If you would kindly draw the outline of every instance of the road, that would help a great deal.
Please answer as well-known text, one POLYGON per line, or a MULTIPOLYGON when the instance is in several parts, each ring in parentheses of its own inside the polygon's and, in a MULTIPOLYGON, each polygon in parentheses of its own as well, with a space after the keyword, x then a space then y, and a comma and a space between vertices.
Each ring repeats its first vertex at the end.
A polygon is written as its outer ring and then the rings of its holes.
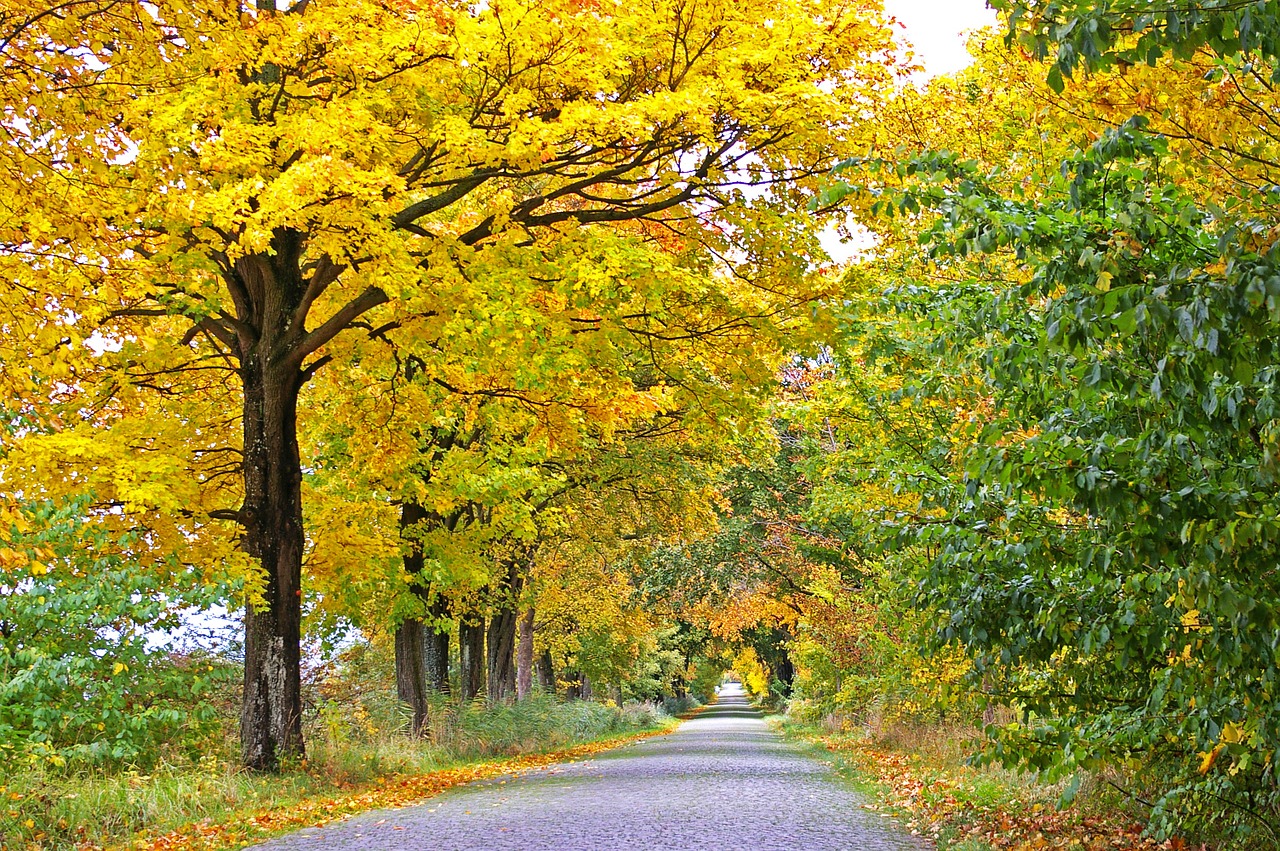
POLYGON ((603 753, 590 760, 459 787, 410 808, 371 813, 328 827, 303 831, 256 847, 265 851, 380 851, 400 848, 433 851, 596 851, 600 849, 680 849, 710 845, 722 851, 919 851, 929 846, 897 831, 885 818, 861 808, 861 799, 824 764, 805 755, 770 729, 738 691, 726 689, 719 702, 669 734, 603 753))

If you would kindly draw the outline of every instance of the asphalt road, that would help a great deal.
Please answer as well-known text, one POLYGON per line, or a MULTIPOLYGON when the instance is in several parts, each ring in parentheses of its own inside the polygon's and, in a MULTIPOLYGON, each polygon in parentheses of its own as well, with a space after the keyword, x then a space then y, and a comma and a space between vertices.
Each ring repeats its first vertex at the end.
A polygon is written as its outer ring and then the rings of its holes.
POLYGON ((719 702, 672 733, 606 752, 586 761, 463 786, 409 808, 376 812, 322 828, 302 831, 256 847, 265 851, 381 851, 386 848, 428 851, 590 851, 601 849, 685 849, 709 845, 721 851, 836 851, 919 851, 927 845, 896 830, 884 817, 860 808, 861 799, 824 764, 803 754, 772 731, 739 692, 726 690, 719 702))

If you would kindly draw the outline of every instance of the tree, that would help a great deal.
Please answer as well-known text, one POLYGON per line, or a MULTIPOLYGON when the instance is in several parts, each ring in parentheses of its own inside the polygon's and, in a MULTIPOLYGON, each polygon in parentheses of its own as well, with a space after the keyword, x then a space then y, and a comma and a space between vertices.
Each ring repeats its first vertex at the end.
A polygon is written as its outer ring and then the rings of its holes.
MULTIPOLYGON (((1179 0, 1155 6, 1142 0, 1043 2, 1038 0, 992 0, 991 6, 1007 15, 1009 42, 1020 41, 1038 61, 1048 58, 1050 49, 1056 46, 1056 55, 1047 77, 1050 86, 1061 93, 1065 77, 1070 77, 1079 65, 1091 70, 1143 63, 1154 66, 1166 55, 1185 60, 1204 50, 1220 57, 1254 56, 1273 67, 1280 56, 1280 11, 1264 0, 1179 0)), ((1271 70, 1273 82, 1277 71, 1271 70)))
MULTIPOLYGON (((304 539, 298 421, 302 388, 360 335, 440 343, 439 328, 476 298, 473 270, 579 226, 593 232, 630 219, 689 234, 751 285, 761 317, 788 298, 787 274, 817 254, 815 224, 800 212, 803 191, 851 139, 850 115, 888 81, 886 36, 869 8, 801 2, 770 4, 656 2, 597 14, 579 0, 470 6, 381 2, 219 3, 125 5, 90 0, 42 8, 10 3, 3 42, 4 90, 14 118, 6 123, 5 286, 32 302, 43 323, 29 356, 66 362, 85 395, 107 383, 162 386, 159 407, 192 391, 179 380, 221 362, 227 382, 214 408, 239 407, 240 504, 201 508, 191 522, 230 521, 257 571, 247 605, 243 753, 246 765, 267 769, 302 750, 298 669, 304 539), (96 355, 83 344, 93 338, 122 347, 96 355)), ((649 334, 648 310, 622 322, 627 333, 649 334)), ((649 304, 663 305, 662 281, 654 281, 649 304)), ((697 304, 665 305, 696 316, 697 304)), ((68 415, 64 428, 89 428, 68 415)))
POLYGON ((936 618, 933 647, 943 655, 960 650, 974 662, 969 681, 1020 711, 1019 723, 989 729, 995 758, 1055 776, 1139 754, 1159 784, 1152 825, 1159 833, 1215 824, 1239 835, 1276 831, 1272 728, 1274 659, 1269 647, 1274 606, 1272 505, 1276 494, 1269 434, 1275 430, 1273 326, 1274 201, 1265 187, 1274 173, 1274 138, 1256 118, 1275 100, 1264 73, 1232 56, 1214 58, 1205 50, 1188 59, 1102 73, 1066 87, 1044 79, 1046 65, 971 80, 1025 87, 1057 140, 1092 130, 1089 141, 1052 150, 1011 137, 1005 160, 926 152, 880 163, 878 214, 908 214, 896 228, 921 228, 927 253, 889 295, 907 333, 922 335, 933 358, 903 390, 913 402, 968 414, 944 440, 944 477, 923 489, 931 513, 904 512, 896 519, 901 542, 929 553, 916 604, 936 618))
POLYGON ((42 502, 0 507, 0 753, 16 765, 93 766, 155 763, 168 750, 199 749, 213 726, 207 692, 224 671, 204 659, 172 657, 159 638, 180 626, 182 611, 219 599, 221 590, 198 570, 157 554, 137 534, 117 538, 107 524, 87 515, 88 498, 62 503, 42 502))

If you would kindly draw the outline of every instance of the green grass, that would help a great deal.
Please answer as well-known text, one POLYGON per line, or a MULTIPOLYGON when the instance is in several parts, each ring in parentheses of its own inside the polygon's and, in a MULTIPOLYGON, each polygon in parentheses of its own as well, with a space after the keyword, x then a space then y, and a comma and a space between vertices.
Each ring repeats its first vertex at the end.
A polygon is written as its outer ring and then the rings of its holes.
POLYGON ((382 726, 373 718, 349 714, 343 718, 319 716, 309 729, 307 760, 272 776, 241 771, 235 761, 235 742, 229 739, 211 742, 206 754, 195 762, 160 763, 145 773, 135 770, 23 770, 0 778, 0 848, 63 848, 117 845, 142 833, 161 834, 206 819, 215 824, 233 823, 258 810, 280 808, 364 786, 393 775, 419 775, 468 764, 561 749, 572 745, 662 727, 671 719, 653 706, 632 706, 621 709, 590 702, 565 702, 541 695, 511 706, 485 707, 481 702, 464 707, 440 703, 433 714, 433 740, 415 742, 403 737, 393 725, 382 726))

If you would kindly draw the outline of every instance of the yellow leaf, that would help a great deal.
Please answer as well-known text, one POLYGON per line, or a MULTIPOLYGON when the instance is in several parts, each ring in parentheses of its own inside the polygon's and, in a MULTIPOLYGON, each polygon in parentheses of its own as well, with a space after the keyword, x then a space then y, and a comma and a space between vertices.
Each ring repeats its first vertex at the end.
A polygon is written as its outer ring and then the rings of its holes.
POLYGON ((1201 753, 1201 762, 1198 771, 1199 774, 1204 775, 1212 768, 1225 745, 1219 744, 1210 751, 1201 753))
POLYGON ((113 667, 113 676, 118 675, 123 672, 128 670, 128 666, 120 662, 116 662, 113 667))
POLYGON ((1245 726, 1237 722, 1229 722, 1223 726, 1220 738, 1221 741, 1230 744, 1234 744, 1243 741, 1246 737, 1245 726))

